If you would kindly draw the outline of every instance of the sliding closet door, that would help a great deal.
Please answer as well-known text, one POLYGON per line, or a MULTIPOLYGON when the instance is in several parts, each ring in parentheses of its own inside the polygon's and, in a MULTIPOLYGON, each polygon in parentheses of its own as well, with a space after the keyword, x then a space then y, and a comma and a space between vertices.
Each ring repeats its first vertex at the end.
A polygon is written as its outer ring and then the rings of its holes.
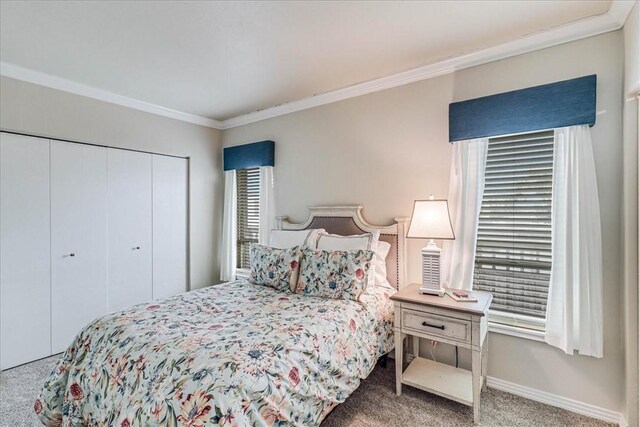
POLYGON ((51 242, 52 282, 52 348, 54 353, 64 351, 82 327, 107 311, 107 157, 105 148, 70 143, 51 141, 51 242))
POLYGON ((163 298, 186 291, 188 283, 187 277, 188 273, 187 265, 188 259, 187 244, 188 222, 188 165, 186 159, 157 155, 153 155, 153 299, 163 298))
POLYGON ((0 133, 0 348, 1 370, 51 355, 50 324, 50 244, 49 144, 50 140, 0 133))
POLYGON ((109 257, 108 310, 113 311, 125 309, 136 304, 152 300, 152 155, 125 150, 107 149, 108 167, 108 213, 109 257))

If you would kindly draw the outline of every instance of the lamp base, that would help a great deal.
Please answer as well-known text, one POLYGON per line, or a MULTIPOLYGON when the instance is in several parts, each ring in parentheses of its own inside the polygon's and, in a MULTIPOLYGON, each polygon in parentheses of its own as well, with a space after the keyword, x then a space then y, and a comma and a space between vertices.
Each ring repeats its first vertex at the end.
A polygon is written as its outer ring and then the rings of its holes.
POLYGON ((430 240, 428 245, 422 249, 422 285, 419 290, 419 294, 424 294, 437 295, 442 297, 445 293, 441 286, 440 279, 441 267, 440 263, 441 259, 441 249, 437 246, 433 240, 430 240))
POLYGON ((426 288, 422 286, 418 289, 420 294, 425 294, 436 295, 441 297, 444 296, 445 292, 443 289, 438 289, 426 288))

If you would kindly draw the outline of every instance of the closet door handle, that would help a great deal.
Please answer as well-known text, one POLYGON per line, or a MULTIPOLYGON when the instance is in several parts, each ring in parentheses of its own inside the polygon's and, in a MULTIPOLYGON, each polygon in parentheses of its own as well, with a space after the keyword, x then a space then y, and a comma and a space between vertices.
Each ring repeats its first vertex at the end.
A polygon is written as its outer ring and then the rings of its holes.
POLYGON ((425 321, 423 321, 422 324, 422 326, 435 328, 443 330, 445 329, 445 325, 436 325, 430 324, 425 321))
POLYGON ((71 253, 67 256, 71 257, 75 257, 75 253, 71 253))
POLYGON ((142 248, 139 246, 135 247, 134 246, 133 250, 139 250, 142 248))

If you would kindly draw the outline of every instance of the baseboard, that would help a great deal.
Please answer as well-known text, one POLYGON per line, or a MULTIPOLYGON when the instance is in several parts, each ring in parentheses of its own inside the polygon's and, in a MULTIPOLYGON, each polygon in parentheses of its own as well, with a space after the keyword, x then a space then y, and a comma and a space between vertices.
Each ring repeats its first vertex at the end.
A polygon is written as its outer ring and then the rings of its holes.
POLYGON ((489 376, 487 379, 487 385, 492 388, 503 391, 535 401, 564 409, 587 416, 611 423, 615 423, 623 427, 629 427, 622 413, 603 408, 543 391, 532 388, 489 376))

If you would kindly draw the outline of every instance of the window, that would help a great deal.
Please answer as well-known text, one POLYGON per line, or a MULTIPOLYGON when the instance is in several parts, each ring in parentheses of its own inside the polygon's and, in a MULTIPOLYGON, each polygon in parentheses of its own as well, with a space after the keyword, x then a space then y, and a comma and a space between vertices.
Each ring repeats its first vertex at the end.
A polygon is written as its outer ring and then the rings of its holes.
POLYGON ((249 169, 237 169, 236 174, 237 196, 237 248, 236 246, 237 254, 236 261, 238 269, 250 269, 250 244, 259 242, 259 232, 260 212, 259 207, 260 185, 260 168, 251 168, 249 169))
POLYGON ((544 325, 551 266, 551 212, 554 135, 553 130, 489 139, 485 176, 485 186, 479 220, 474 276, 474 289, 491 292, 493 296, 490 321, 535 329, 544 329, 544 325))

